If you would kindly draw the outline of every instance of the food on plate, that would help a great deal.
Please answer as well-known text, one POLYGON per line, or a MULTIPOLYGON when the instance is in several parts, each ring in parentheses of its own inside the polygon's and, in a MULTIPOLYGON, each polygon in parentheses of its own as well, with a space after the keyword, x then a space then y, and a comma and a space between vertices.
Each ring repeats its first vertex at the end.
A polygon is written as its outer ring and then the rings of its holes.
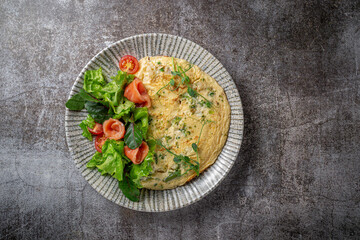
POLYGON ((105 137, 109 138, 110 139, 119 140, 123 138, 125 134, 125 127, 123 123, 117 119, 113 119, 111 118, 107 120, 105 120, 103 126, 103 130, 105 137))
POLYGON ((165 56, 146 57, 138 61, 134 56, 126 55, 119 62, 120 71, 110 79, 106 79, 102 73, 102 69, 90 70, 84 74, 84 85, 80 92, 71 97, 65 105, 71 110, 78 111, 85 108, 89 115, 79 125, 82 130, 82 135, 91 141, 94 134, 96 151, 86 167, 96 169, 103 175, 110 175, 118 180, 120 188, 126 197, 133 201, 139 201, 140 188, 159 190, 175 188, 184 184, 201 173, 215 162, 227 138, 230 119, 230 107, 223 89, 218 85, 216 81, 198 67, 184 60, 165 56))
POLYGON ((119 64, 120 70, 126 72, 130 74, 133 74, 137 72, 139 68, 139 64, 136 58, 130 55, 125 55, 120 59, 119 64))
POLYGON ((139 79, 135 78, 133 82, 128 85, 125 89, 124 96, 129 100, 137 104, 137 106, 141 107, 145 106, 146 107, 151 107, 151 101, 149 96, 144 85, 139 79))

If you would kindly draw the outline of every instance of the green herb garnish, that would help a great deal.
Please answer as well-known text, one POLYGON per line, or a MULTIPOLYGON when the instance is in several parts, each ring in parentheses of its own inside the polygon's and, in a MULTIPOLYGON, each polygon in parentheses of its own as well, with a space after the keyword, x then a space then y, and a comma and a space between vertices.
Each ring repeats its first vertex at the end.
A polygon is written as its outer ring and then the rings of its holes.
POLYGON ((186 166, 188 167, 187 171, 183 174, 182 175, 186 174, 188 171, 193 170, 196 172, 197 176, 199 175, 199 162, 197 161, 191 160, 188 156, 180 155, 177 154, 173 152, 164 146, 161 142, 162 141, 158 139, 156 142, 157 145, 162 147, 163 148, 169 153, 174 156, 174 159, 173 159, 175 163, 182 163, 186 166))

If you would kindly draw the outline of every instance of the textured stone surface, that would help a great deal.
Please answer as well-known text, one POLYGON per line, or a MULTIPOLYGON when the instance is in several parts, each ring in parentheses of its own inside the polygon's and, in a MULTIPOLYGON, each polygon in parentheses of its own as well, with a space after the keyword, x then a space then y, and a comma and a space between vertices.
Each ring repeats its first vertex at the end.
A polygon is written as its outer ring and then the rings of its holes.
POLYGON ((255 1, 251 0, 235 2, 225 1, 97 1, 93 0, 31 1, 5 0, 0 2, 0 63, 2 70, 0 77, 1 146, 0 151, 0 238, 109 239, 113 238, 134 239, 330 239, 360 239, 360 132, 360 78, 359 73, 360 51, 360 1, 255 1), (133 34, 160 32, 182 36, 194 41, 210 51, 222 62, 236 82, 243 102, 245 119, 244 140, 238 160, 227 178, 216 190, 202 200, 186 208, 166 213, 141 213, 119 207, 101 196, 87 184, 73 164, 66 145, 64 127, 64 104, 75 78, 92 56, 111 43, 133 34))

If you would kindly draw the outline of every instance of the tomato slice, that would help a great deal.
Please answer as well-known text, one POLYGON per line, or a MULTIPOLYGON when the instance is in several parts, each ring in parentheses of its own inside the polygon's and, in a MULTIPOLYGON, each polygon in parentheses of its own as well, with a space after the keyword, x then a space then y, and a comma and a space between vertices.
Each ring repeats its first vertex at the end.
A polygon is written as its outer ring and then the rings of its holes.
POLYGON ((106 140, 107 140, 107 136, 106 138, 103 133, 101 134, 96 136, 95 143, 95 147, 98 152, 102 153, 102 147, 106 140))
POLYGON ((119 66, 121 70, 130 74, 135 74, 139 69, 139 64, 136 58, 130 55, 126 55, 122 57, 119 62, 119 66))
POLYGON ((103 133, 103 128, 102 124, 96 123, 93 129, 92 129, 88 127, 89 132, 94 135, 98 135, 102 133, 103 133))

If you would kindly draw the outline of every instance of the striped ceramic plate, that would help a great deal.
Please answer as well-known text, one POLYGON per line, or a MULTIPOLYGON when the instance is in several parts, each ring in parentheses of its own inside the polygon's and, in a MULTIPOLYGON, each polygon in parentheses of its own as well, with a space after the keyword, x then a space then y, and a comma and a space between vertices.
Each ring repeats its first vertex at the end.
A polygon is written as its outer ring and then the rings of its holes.
POLYGON ((93 188, 106 198, 124 207, 140 211, 155 212, 167 211, 177 209, 191 204, 199 200, 209 193, 223 180, 230 170, 234 163, 238 155, 242 139, 243 129, 243 115, 242 106, 238 91, 234 82, 229 74, 218 60, 206 50, 195 43, 181 37, 164 34, 144 34, 127 38, 117 42, 104 49, 94 57, 91 60, 80 73, 75 82, 70 93, 69 98, 75 94, 82 88, 83 82, 83 78, 85 71, 95 69, 101 67, 106 78, 116 75, 118 68, 118 63, 121 56, 129 54, 134 56, 138 59, 148 56, 165 55, 185 59, 193 64, 197 65, 215 79, 225 91, 231 107, 231 117, 230 128, 227 141, 223 149, 216 162, 198 177, 185 185, 171 190, 158 191, 142 189, 139 202, 131 202, 124 196, 118 187, 117 179, 107 176, 101 176, 97 170, 91 170, 86 168, 86 164, 91 158, 95 151, 94 144, 90 142, 81 135, 81 130, 78 126, 87 115, 86 111, 77 112, 66 110, 65 119, 65 123, 66 137, 69 149, 77 167, 85 178, 93 188))

